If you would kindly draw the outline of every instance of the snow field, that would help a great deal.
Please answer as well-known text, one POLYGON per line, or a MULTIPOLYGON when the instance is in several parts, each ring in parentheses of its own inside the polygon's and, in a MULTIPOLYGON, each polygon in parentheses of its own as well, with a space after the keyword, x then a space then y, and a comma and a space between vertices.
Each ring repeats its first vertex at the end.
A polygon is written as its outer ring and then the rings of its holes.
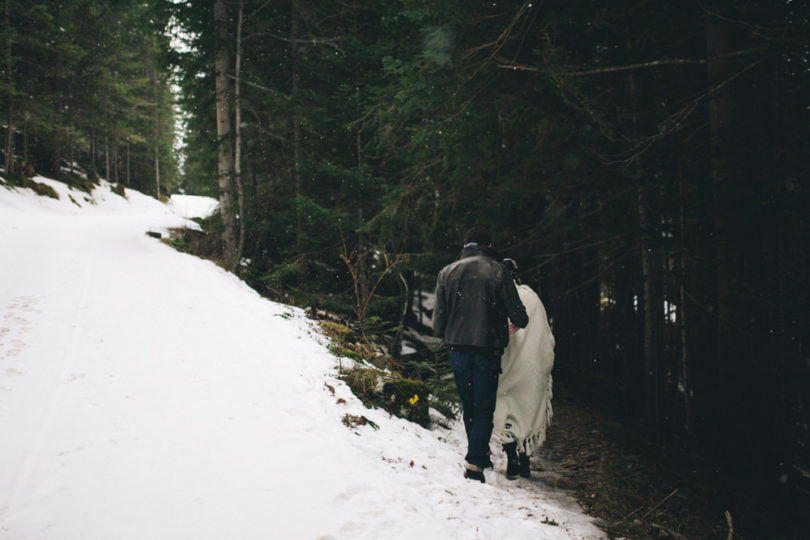
POLYGON ((337 377, 337 360, 327 351, 325 339, 297 308, 272 303, 214 264, 177 252, 143 233, 188 224, 189 207, 175 201, 170 207, 129 189, 124 200, 103 184, 91 196, 38 176, 60 193, 59 201, 37 196, 27 189, 0 189, 0 389, 0 539, 255 539, 278 538, 338 539, 407 538, 600 538, 605 536, 569 497, 535 482, 505 480, 500 459, 484 485, 462 479, 463 426, 429 431, 379 410, 366 410, 337 377), (340 420, 347 413, 366 416, 381 427, 346 428, 340 420))

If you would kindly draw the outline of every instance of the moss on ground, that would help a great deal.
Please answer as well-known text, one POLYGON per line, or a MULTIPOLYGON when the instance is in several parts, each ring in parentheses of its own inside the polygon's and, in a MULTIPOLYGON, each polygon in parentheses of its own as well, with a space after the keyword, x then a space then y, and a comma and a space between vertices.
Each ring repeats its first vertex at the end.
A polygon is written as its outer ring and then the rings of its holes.
POLYGON ((111 188, 112 192, 124 198, 128 198, 126 196, 126 189, 124 185, 119 183, 114 183, 111 188))
POLYGON ((357 333, 353 328, 346 324, 327 320, 322 320, 318 322, 323 332, 331 341, 330 349, 337 357, 346 357, 358 361, 365 361, 373 358, 376 354, 374 347, 360 340, 357 333))
POLYGON ((28 187, 34 190, 38 195, 42 196, 46 196, 55 199, 59 199, 59 195, 50 185, 43 183, 39 183, 30 179, 25 179, 23 186, 28 187))
POLYGON ((414 422, 426 427, 430 425, 429 406, 429 391, 425 382, 409 379, 397 378, 384 383, 382 393, 385 404, 385 408, 397 416, 414 422))
POLYGON ((97 185, 97 181, 79 176, 79 175, 67 173, 62 173, 57 175, 56 179, 64 183, 73 188, 77 189, 91 195, 97 185))
POLYGON ((347 384, 355 396, 359 398, 367 407, 380 407, 384 406, 381 392, 377 389, 381 386, 381 382, 386 376, 386 372, 379 369, 359 366, 344 370, 339 378, 347 384))

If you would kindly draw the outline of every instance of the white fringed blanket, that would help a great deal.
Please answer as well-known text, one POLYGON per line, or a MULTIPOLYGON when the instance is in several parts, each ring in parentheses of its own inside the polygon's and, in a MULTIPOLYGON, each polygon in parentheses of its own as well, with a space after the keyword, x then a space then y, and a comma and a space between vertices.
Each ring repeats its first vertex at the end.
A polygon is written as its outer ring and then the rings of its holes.
POLYGON ((551 371, 553 366, 555 341, 549 325, 544 306, 537 294, 526 284, 516 287, 529 316, 528 326, 512 335, 502 358, 502 372, 499 379, 497 401, 494 417, 493 441, 503 444, 516 441, 520 452, 530 454, 545 441, 547 428, 552 418, 552 382, 551 371))

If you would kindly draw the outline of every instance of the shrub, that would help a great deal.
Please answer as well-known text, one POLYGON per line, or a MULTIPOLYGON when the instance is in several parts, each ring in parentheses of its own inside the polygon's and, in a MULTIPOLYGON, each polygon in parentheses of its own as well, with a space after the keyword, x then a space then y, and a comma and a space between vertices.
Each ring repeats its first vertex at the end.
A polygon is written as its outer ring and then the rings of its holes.
POLYGON ((342 373, 340 377, 349 387, 356 396, 368 407, 383 407, 383 402, 382 395, 378 389, 379 384, 386 374, 385 372, 377 369, 357 366, 346 370, 342 373))
POLYGON ((126 199, 126 189, 123 184, 117 183, 116 183, 112 185, 112 192, 126 199))
POLYGON ((337 356, 350 358, 363 361, 371 358, 376 355, 374 348, 368 344, 358 341, 358 336, 352 328, 345 324, 325 320, 321 320, 319 324, 323 332, 333 342, 329 349, 337 356))
POLYGON ((427 428, 430 423, 429 408, 430 392, 426 384, 420 381, 402 378, 378 369, 358 366, 347 370, 340 377, 350 388, 354 394, 368 407, 378 407, 394 415, 419 424, 427 428))
POLYGON ((58 174, 56 179, 72 187, 85 192, 91 195, 97 184, 93 180, 84 178, 75 174, 65 173, 58 174))
POLYGON ((429 391, 425 382, 408 379, 394 379, 383 384, 382 394, 385 404, 384 408, 395 415, 417 423, 427 428, 430 424, 429 407, 429 391))
POLYGON ((38 195, 42 196, 46 196, 55 199, 59 199, 59 195, 50 185, 43 183, 39 183, 29 179, 25 183, 25 187, 29 187, 35 191, 38 195))

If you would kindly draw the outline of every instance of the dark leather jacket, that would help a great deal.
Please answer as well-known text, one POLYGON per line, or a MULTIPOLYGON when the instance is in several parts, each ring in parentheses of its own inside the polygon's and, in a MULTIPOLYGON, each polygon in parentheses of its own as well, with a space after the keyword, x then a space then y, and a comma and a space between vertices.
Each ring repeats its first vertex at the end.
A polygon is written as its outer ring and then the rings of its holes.
POLYGON ((528 324, 528 315, 520 300, 511 275, 495 257, 492 251, 472 243, 463 249, 458 260, 442 269, 438 275, 433 320, 433 328, 436 335, 443 338, 447 345, 496 351, 502 351, 509 342, 508 319, 521 328, 528 324))

